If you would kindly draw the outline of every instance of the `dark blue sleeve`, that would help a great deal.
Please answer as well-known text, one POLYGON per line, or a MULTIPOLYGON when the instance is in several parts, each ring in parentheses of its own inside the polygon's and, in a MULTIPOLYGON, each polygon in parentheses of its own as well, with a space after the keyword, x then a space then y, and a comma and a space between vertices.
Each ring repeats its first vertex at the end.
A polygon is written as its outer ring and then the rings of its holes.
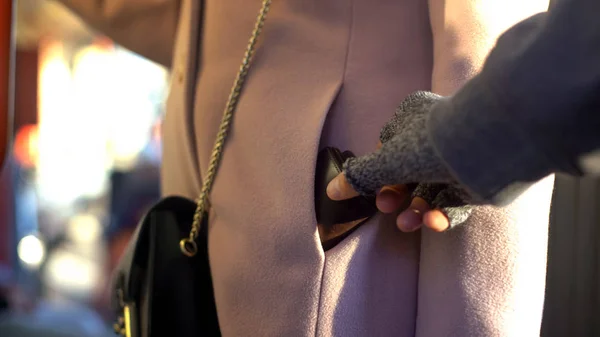
POLYGON ((588 162, 600 145, 600 0, 563 0, 548 12, 536 15, 514 26, 500 37, 480 73, 453 96, 437 104, 427 122, 429 137, 438 153, 464 187, 484 201, 500 205, 510 202, 531 184, 553 172, 564 172, 575 175, 599 173, 598 166, 581 164, 588 162))

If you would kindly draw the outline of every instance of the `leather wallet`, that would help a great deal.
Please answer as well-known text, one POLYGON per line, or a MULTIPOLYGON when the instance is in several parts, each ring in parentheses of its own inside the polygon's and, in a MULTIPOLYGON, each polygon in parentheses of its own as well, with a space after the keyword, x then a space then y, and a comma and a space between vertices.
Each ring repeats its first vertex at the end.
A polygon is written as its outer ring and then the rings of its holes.
POLYGON ((342 152, 338 149, 333 147, 327 147, 320 151, 317 158, 315 188, 315 206, 317 223, 327 228, 337 224, 346 223, 373 216, 377 211, 375 203, 375 197, 359 196, 349 199, 341 201, 337 201, 331 200, 326 193, 327 184, 343 171, 343 163, 349 158, 354 157, 353 153, 349 151, 342 152))

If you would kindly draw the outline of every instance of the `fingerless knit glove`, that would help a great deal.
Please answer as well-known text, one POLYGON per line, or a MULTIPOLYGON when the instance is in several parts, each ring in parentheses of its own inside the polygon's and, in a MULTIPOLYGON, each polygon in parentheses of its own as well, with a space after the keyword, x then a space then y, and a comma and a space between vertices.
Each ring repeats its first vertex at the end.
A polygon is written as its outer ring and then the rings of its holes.
POLYGON ((473 201, 469 195, 454 179, 450 171, 438 155, 427 134, 426 124, 428 116, 434 105, 444 98, 440 96, 429 92, 419 91, 408 96, 398 107, 393 117, 382 129, 380 139, 383 145, 379 150, 365 156, 348 159, 343 166, 347 180, 358 192, 364 195, 373 195, 380 188, 386 185, 420 183, 413 193, 413 197, 420 197, 426 200, 430 205, 443 211, 449 218, 451 228, 463 222, 471 215, 472 207, 468 205, 473 201))

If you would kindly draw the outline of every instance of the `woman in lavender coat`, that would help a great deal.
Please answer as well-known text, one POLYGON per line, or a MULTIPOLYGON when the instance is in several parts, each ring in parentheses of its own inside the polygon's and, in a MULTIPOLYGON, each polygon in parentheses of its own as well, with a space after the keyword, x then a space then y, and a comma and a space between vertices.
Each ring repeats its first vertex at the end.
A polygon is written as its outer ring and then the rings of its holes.
MULTIPOLYGON (((426 89, 446 96, 476 73, 499 33, 518 21, 548 7, 545 0, 274 0, 266 22, 211 195, 209 248, 219 319, 223 336, 538 336, 545 288, 546 236, 552 181, 548 179, 530 188, 521 198, 504 208, 477 207, 465 225, 445 234, 425 232, 402 233, 396 229, 393 217, 378 214, 336 246, 324 252, 314 216, 314 169, 318 150, 329 145, 360 154, 370 153, 376 145, 380 129, 391 117, 395 108, 408 93, 426 89)), ((183 0, 61 0, 92 25, 123 45, 171 68, 172 80, 164 125, 163 194, 197 198, 224 106, 260 6, 259 0, 183 0)))

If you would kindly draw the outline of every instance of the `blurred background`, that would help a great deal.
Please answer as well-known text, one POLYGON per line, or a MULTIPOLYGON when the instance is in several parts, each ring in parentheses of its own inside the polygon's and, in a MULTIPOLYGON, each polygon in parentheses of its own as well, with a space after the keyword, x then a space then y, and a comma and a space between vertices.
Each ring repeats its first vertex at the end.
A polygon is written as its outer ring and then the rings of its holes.
POLYGON ((110 40, 95 34, 59 3, 43 0, 16 0, 16 9, 15 130, 12 152, 0 177, 0 290, 3 294, 0 309, 10 307, 10 320, 0 324, 0 336, 31 336, 17 332, 23 324, 37 336, 71 335, 76 336, 112 336, 112 319, 107 300, 107 290, 110 273, 140 216, 159 197, 160 123, 169 75, 165 69, 113 44, 110 40))
MULTIPOLYGON (((112 336, 112 316, 106 299, 110 273, 140 216, 159 197, 160 121, 168 83, 167 70, 115 45, 112 41, 96 34, 60 5, 50 0, 15 0, 17 43, 15 77, 15 132, 11 155, 0 175, 0 319, 0 336, 112 336)), ((542 336, 600 336, 600 182, 596 179, 577 179, 558 176, 554 198, 550 233, 548 274, 542 336)))

